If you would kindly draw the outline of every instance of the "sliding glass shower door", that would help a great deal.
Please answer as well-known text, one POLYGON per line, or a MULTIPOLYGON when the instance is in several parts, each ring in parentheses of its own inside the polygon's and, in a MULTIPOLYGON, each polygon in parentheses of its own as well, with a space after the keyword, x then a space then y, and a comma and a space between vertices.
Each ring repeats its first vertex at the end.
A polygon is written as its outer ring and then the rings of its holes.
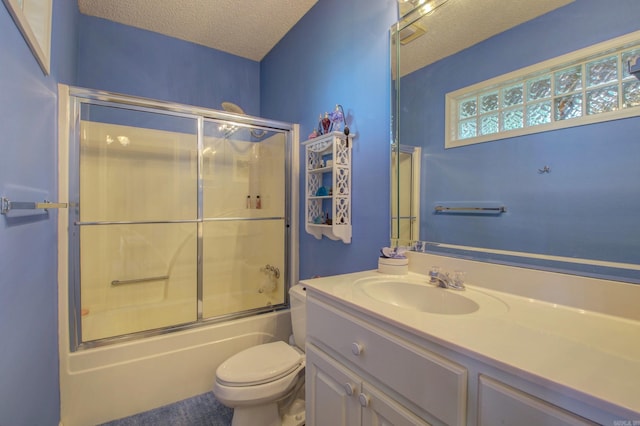
POLYGON ((203 317, 209 318, 244 310, 264 307, 265 303, 275 305, 284 303, 285 293, 276 289, 285 270, 286 229, 285 210, 285 134, 281 132, 270 132, 247 128, 240 129, 217 121, 204 121, 203 174, 203 253, 205 257, 203 264, 203 317))
POLYGON ((70 217, 71 269, 73 273, 71 297, 73 349, 183 328, 208 321, 262 312, 286 307, 288 231, 288 200, 289 130, 252 125, 217 117, 215 111, 177 111, 174 104, 169 112, 156 102, 150 106, 137 99, 140 105, 75 97, 77 120, 71 143, 70 197, 73 207, 70 217))

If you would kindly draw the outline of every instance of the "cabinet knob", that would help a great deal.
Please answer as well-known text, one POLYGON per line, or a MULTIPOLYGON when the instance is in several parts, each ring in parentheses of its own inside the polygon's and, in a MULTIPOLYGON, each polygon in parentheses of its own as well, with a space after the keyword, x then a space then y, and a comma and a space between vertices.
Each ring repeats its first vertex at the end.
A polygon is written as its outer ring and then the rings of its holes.
POLYGON ((353 355, 357 356, 361 355, 364 350, 364 348, 362 344, 355 342, 353 344, 352 342, 351 350, 353 354, 353 355))
POLYGON ((350 383, 348 383, 348 382, 344 384, 344 389, 346 393, 348 396, 352 396, 354 394, 355 390, 354 386, 350 383))
POLYGON ((367 395, 363 393, 360 393, 359 396, 359 402, 362 407, 368 407, 370 402, 370 397, 367 395))

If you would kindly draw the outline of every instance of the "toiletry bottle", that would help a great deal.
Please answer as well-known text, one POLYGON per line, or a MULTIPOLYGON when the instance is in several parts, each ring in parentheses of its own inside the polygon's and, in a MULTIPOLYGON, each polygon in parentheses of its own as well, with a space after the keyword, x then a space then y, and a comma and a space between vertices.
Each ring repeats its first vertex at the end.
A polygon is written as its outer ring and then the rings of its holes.
POLYGON ((256 200, 256 209, 261 209, 261 199, 259 195, 257 195, 256 200))
POLYGON ((246 202, 246 207, 247 209, 251 209, 251 199, 250 195, 247 195, 246 202))
POLYGON ((323 130, 323 134, 325 134, 329 133, 330 130, 331 122, 329 118, 328 113, 325 113, 325 116, 321 121, 322 126, 323 130))

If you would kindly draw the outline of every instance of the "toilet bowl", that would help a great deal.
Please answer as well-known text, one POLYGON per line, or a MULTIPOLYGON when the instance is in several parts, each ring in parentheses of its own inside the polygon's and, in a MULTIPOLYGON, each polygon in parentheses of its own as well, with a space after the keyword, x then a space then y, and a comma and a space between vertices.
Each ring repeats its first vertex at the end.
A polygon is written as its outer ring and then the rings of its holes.
POLYGON ((232 426, 253 426, 257 425, 274 426, 298 426, 304 424, 304 403, 300 398, 304 389, 304 369, 305 365, 304 344, 306 337, 306 294, 303 286, 297 285, 290 289, 291 312, 294 346, 281 341, 263 344, 246 349, 230 357, 218 367, 213 392, 217 399, 223 404, 234 409, 232 426))

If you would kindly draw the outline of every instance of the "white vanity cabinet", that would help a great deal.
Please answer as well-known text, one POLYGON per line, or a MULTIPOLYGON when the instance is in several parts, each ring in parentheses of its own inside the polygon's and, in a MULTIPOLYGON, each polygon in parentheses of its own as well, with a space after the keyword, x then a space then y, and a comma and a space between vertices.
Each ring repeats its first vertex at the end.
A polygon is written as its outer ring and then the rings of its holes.
POLYGON ((390 333, 386 330, 365 322, 307 294, 307 368, 306 372, 307 424, 321 426, 327 425, 392 424, 422 425, 433 424, 466 425, 467 372, 464 367, 390 333))
POLYGON ((605 424, 612 418, 621 418, 601 411, 580 398, 520 376, 517 371, 506 369, 482 359, 476 359, 463 350, 448 348, 435 341, 414 334, 390 320, 351 306, 315 290, 312 285, 307 285, 306 397, 307 403, 307 424, 312 426, 339 425, 482 425, 556 426, 605 424))

